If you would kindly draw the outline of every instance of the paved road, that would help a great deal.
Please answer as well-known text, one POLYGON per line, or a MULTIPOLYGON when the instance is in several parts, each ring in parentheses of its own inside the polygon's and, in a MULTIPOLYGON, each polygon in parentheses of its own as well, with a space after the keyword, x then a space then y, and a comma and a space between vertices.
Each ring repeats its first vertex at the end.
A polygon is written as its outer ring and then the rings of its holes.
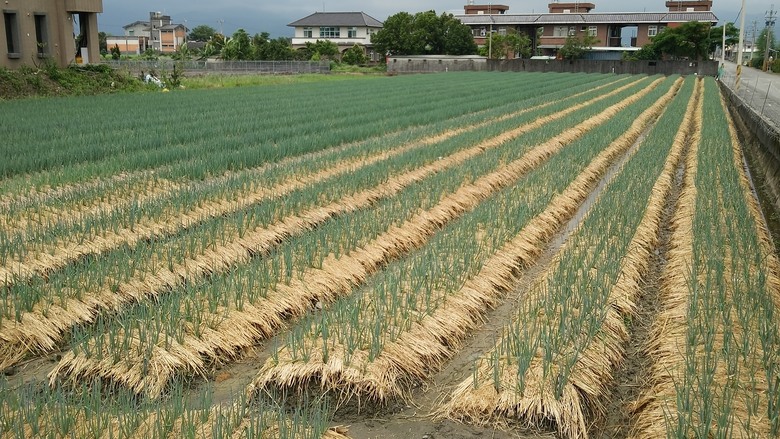
POLYGON ((723 83, 731 89, 736 91, 737 95, 759 115, 776 128, 780 129, 780 74, 767 73, 757 69, 747 67, 743 67, 739 85, 735 88, 736 76, 736 64, 726 61, 723 83))

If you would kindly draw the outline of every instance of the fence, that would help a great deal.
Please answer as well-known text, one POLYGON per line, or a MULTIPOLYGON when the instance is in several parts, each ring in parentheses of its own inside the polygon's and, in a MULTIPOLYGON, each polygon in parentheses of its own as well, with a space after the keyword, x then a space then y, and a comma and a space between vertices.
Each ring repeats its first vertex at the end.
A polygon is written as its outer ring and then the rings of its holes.
POLYGON ((767 122, 773 124, 776 128, 780 127, 780 85, 776 84, 773 85, 773 79, 768 75, 764 75, 756 71, 745 67, 742 77, 737 87, 735 72, 730 71, 726 72, 721 80, 722 84, 739 97, 741 104, 747 106, 759 117, 767 120, 767 122))
POLYGON ((197 61, 147 60, 103 60, 103 63, 115 69, 127 71, 134 74, 139 74, 143 72, 171 72, 176 64, 188 74, 293 74, 316 73, 326 74, 330 72, 330 61, 221 61, 201 60, 197 61))

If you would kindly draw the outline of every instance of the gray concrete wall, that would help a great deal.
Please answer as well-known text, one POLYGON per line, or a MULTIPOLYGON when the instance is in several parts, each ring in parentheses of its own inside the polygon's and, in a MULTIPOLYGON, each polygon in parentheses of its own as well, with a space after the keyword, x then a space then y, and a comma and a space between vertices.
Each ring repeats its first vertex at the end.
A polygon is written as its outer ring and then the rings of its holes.
POLYGON ((765 153, 780 165, 780 133, 777 128, 766 119, 760 115, 728 87, 721 83, 721 90, 728 101, 730 110, 738 115, 748 132, 755 137, 761 145, 765 153))
POLYGON ((760 202, 763 213, 773 237, 776 248, 780 248, 780 132, 775 124, 764 115, 760 114, 744 100, 742 96, 736 93, 725 83, 721 82, 721 90, 728 102, 728 106, 740 135, 741 142, 749 167, 749 174, 760 202))
POLYGON ((493 71, 534 72, 559 72, 563 73, 572 72, 629 74, 646 74, 650 75, 659 74, 669 75, 673 74, 690 75, 695 74, 700 75, 715 76, 719 64, 715 61, 701 61, 697 62, 681 61, 633 61, 611 60, 532 60, 526 59, 504 60, 489 60, 483 57, 409 56, 398 56, 388 58, 388 73, 435 73, 449 71, 493 71))
POLYGON ((437 56, 398 56, 396 57, 389 57, 387 61, 387 69, 389 73, 435 73, 451 71, 487 71, 487 59, 483 57, 459 57, 437 56))
POLYGON ((718 65, 717 61, 700 61, 696 62, 682 61, 634 61, 612 60, 532 60, 516 59, 514 60, 488 60, 487 65, 489 71, 540 72, 550 72, 571 73, 575 72, 594 73, 639 74, 653 75, 657 74, 670 75, 674 74, 716 76, 718 65))

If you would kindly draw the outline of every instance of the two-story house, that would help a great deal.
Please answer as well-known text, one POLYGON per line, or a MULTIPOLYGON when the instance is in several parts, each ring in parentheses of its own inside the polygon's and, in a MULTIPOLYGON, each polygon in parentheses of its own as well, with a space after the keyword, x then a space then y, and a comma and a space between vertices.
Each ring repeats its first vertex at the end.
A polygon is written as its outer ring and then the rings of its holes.
POLYGON ((3 15, 2 28, 0 32, 0 51, 0 67, 17 68, 23 65, 31 65, 43 59, 50 59, 60 66, 65 66, 75 61, 92 62, 99 59, 99 46, 97 14, 103 12, 102 0, 4 0, 0 7, 3 15))
POLYGON ((503 35, 513 31, 525 33, 532 41, 532 47, 536 48, 540 55, 555 56, 568 37, 576 37, 588 35, 599 42, 593 45, 588 57, 592 59, 620 59, 623 53, 637 50, 650 42, 651 38, 667 27, 674 27, 690 21, 707 22, 716 25, 719 19, 711 12, 712 0, 674 0, 666 2, 667 11, 657 12, 619 12, 597 13, 591 11, 597 7, 594 3, 578 2, 567 3, 555 2, 548 4, 548 13, 529 13, 511 14, 498 5, 468 5, 464 14, 455 16, 462 22, 470 27, 476 43, 480 45, 485 45, 491 32, 503 35))
POLYGON ((327 40, 337 44, 340 54, 357 44, 364 48, 365 54, 373 61, 381 59, 382 54, 376 54, 371 43, 371 37, 383 27, 383 23, 362 12, 317 12, 287 25, 295 28, 292 44, 294 49, 305 48, 307 42, 314 43, 318 40, 327 40))
POLYGON ((163 53, 173 53, 186 43, 187 28, 182 24, 174 24, 170 15, 165 15, 160 12, 150 12, 149 21, 136 21, 124 26, 124 36, 107 36, 107 47, 118 46, 121 53, 132 53, 139 54, 144 52, 148 47, 163 53))

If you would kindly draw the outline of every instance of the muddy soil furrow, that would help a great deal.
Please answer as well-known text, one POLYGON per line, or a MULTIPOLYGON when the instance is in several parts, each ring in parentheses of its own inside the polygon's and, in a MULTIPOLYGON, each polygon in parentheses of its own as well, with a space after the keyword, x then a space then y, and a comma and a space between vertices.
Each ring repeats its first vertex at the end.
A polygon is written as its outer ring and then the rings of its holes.
POLYGON ((646 388, 652 362, 650 358, 644 354, 643 350, 651 335, 651 327, 660 309, 659 291, 661 283, 661 275, 666 264, 671 241, 672 229, 671 223, 682 187, 685 167, 684 162, 679 162, 674 177, 674 183, 664 206, 658 237, 658 245, 651 258, 648 273, 642 281, 642 288, 636 300, 635 314, 627 324, 630 336, 630 340, 626 348, 626 359, 616 371, 613 383, 609 387, 613 391, 606 397, 604 415, 591 426, 590 437, 596 439, 620 439, 628 437, 632 421, 630 410, 630 404, 638 399, 641 393, 641 389, 646 388))

